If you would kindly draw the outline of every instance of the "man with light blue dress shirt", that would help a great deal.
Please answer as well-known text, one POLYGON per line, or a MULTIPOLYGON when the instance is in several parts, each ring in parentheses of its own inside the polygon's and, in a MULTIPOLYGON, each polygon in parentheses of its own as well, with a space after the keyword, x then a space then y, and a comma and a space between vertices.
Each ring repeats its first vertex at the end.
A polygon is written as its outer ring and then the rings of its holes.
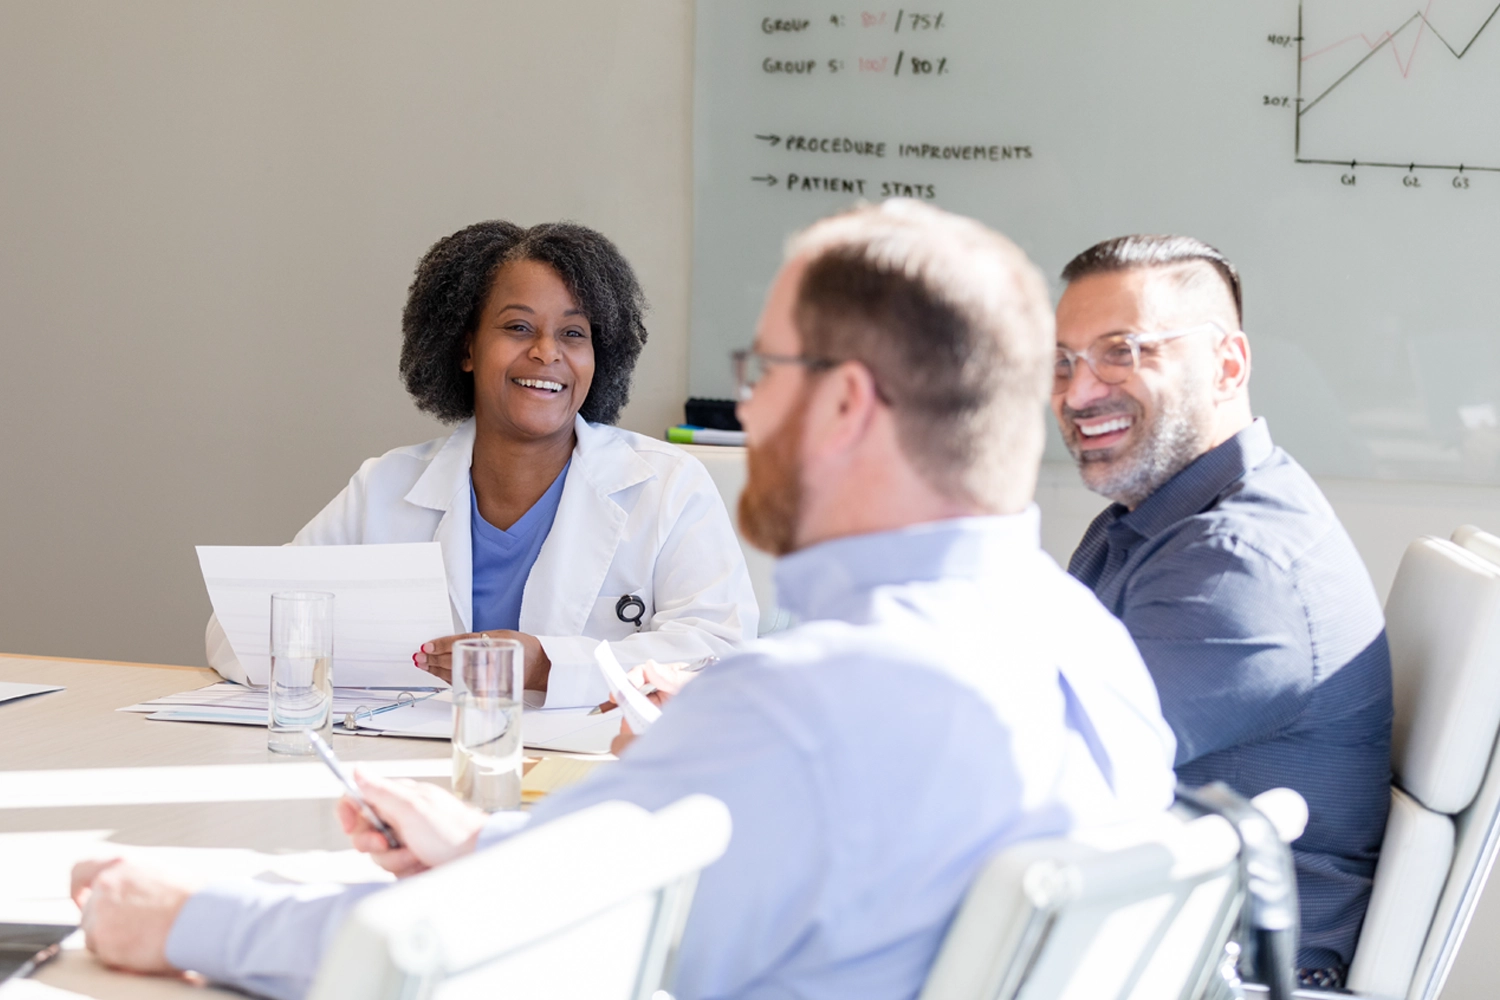
MULTIPOLYGON (((890 202, 824 220, 796 238, 770 293, 753 350, 737 354, 750 472, 739 515, 745 536, 777 555, 778 601, 801 621, 706 670, 615 763, 523 814, 479 815, 432 785, 362 779, 370 801, 407 845, 391 851, 346 802, 339 813, 356 846, 399 875, 410 875, 604 800, 626 800, 655 810, 691 793, 707 793, 727 803, 734 823, 727 853, 701 874, 672 989, 677 998, 914 998, 970 882, 989 856, 1014 841, 1143 816, 1171 804, 1173 742, 1149 678, 1123 627, 1038 548, 1038 515, 1031 503, 1042 444, 1042 413, 1053 346, 1045 282, 1016 247, 978 224, 914 202, 890 202)), ((196 886, 122 862, 95 862, 74 871, 90 948, 108 963, 150 972, 185 969, 278 998, 303 995, 341 919, 358 900, 381 887, 289 887, 242 881, 196 886)))
POLYGON ((1177 735, 1177 773, 1187 786, 1221 779, 1249 798, 1274 786, 1295 788, 1309 804, 1307 831, 1293 846, 1301 909, 1299 977, 1306 986, 1337 987, 1351 959, 1369 897, 1389 804, 1392 697, 1390 663, 1381 609, 1370 578, 1346 532, 1311 477, 1272 440, 1265 421, 1253 419, 1248 396, 1250 353, 1242 322, 1238 271, 1216 249, 1184 236, 1130 236, 1100 243, 1077 257, 1063 272, 1068 285, 1059 303, 1053 410, 1088 487, 1116 501, 1091 524, 1068 566, 1128 626, 1156 682, 1165 716, 1177 735))

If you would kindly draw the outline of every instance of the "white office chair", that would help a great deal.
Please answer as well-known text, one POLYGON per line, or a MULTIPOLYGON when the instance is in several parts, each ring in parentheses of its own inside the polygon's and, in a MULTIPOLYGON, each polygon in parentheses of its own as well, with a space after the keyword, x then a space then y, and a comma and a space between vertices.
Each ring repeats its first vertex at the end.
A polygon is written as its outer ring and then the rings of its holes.
MULTIPOLYGON (((1456 817, 1456 842, 1451 869, 1418 963, 1414 982, 1423 986, 1421 993, 1414 988, 1410 995, 1421 1000, 1432 1000, 1440 994, 1500 849, 1500 743, 1486 758, 1487 768, 1478 792, 1470 806, 1456 817)), ((1452 541, 1494 564, 1500 565, 1500 538, 1467 524, 1453 532, 1452 541)), ((1492 669, 1500 673, 1500 664, 1493 664, 1492 669)))
POLYGON ((695 794, 652 814, 632 804, 611 801, 559 819, 490 849, 399 883, 362 901, 343 925, 317 973, 309 1000, 458 1000, 469 997, 588 998, 592 1000, 648 1000, 667 983, 699 870, 721 857, 730 839, 730 815, 721 801, 695 794))
POLYGON ((789 615, 777 607, 774 583, 774 558, 748 544, 739 533, 738 518, 738 501, 747 479, 746 451, 743 447, 694 445, 680 445, 683 449, 704 463, 728 510, 742 548, 761 615, 758 633, 762 635, 786 628, 790 623, 789 615))
MULTIPOLYGON (((1192 818, 1175 809, 1135 824, 1082 832, 1070 837, 1025 842, 999 853, 976 879, 950 928, 921 995, 921 1000, 1184 1000, 1202 996, 1217 972, 1244 898, 1238 833, 1230 823, 1216 814, 1192 818)), ((1295 792, 1278 788, 1256 799, 1284 842, 1301 835, 1307 806, 1295 792)))
POLYGON ((1396 784, 1371 899, 1348 979, 1349 988, 1359 994, 1415 1000, 1436 1000, 1495 852, 1495 813, 1500 801, 1500 770, 1490 765, 1500 721, 1500 567, 1445 539, 1421 538, 1407 548, 1386 605, 1387 632, 1392 656, 1395 710, 1392 763, 1396 784), (1455 857, 1455 816, 1462 841, 1455 857))
POLYGON ((1453 542, 1493 563, 1500 564, 1500 538, 1473 525, 1463 525, 1456 529, 1451 536, 1453 542))

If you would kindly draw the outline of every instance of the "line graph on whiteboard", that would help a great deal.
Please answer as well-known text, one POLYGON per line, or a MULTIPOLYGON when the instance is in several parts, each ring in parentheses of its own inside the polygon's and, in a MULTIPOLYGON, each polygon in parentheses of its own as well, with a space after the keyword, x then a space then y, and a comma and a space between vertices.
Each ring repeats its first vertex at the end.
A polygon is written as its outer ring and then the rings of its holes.
POLYGON ((1497 0, 1416 0, 1334 0, 1300 0, 1298 8, 1295 155, 1297 163, 1421 170, 1500 173, 1500 6, 1497 0))

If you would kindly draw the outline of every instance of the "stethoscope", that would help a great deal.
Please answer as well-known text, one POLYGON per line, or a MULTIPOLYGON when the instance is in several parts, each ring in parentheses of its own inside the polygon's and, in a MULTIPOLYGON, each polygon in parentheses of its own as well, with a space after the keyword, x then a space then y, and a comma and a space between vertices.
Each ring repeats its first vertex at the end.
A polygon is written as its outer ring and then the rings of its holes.
POLYGON ((620 598, 615 607, 617 618, 624 623, 631 624, 638 630, 641 628, 645 609, 644 603, 638 595, 628 594, 620 598))

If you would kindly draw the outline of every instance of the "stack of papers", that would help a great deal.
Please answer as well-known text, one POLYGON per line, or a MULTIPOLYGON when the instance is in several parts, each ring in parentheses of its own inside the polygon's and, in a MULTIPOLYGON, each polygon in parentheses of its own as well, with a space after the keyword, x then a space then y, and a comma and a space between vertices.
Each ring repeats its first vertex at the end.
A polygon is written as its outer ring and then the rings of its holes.
MULTIPOLYGON (((523 710, 522 723, 523 743, 526 748, 588 754, 609 754, 612 740, 619 735, 622 713, 619 709, 597 714, 590 708, 549 709, 528 707, 523 710)), ((451 692, 442 692, 433 697, 357 719, 356 729, 389 735, 441 739, 452 739, 453 728, 451 692)))
MULTIPOLYGON (((453 734, 452 691, 403 691, 386 688, 335 688, 333 702, 334 723, 341 731, 365 734, 450 740, 453 734)), ((265 727, 268 723, 268 694, 266 688, 253 688, 229 682, 219 683, 125 707, 118 711, 147 714, 147 720, 222 723, 265 727)), ((587 754, 609 754, 611 741, 619 734, 622 712, 618 709, 596 714, 589 708, 547 709, 528 705, 523 712, 523 745, 535 749, 587 754)))
MULTIPOLYGON (((268 693, 266 688, 253 688, 229 682, 220 682, 198 689, 166 696, 120 709, 126 712, 147 713, 150 720, 209 722, 261 726, 268 725, 268 693)), ((434 691, 334 687, 333 708, 335 724, 342 724, 347 716, 364 714, 431 697, 434 691)))

